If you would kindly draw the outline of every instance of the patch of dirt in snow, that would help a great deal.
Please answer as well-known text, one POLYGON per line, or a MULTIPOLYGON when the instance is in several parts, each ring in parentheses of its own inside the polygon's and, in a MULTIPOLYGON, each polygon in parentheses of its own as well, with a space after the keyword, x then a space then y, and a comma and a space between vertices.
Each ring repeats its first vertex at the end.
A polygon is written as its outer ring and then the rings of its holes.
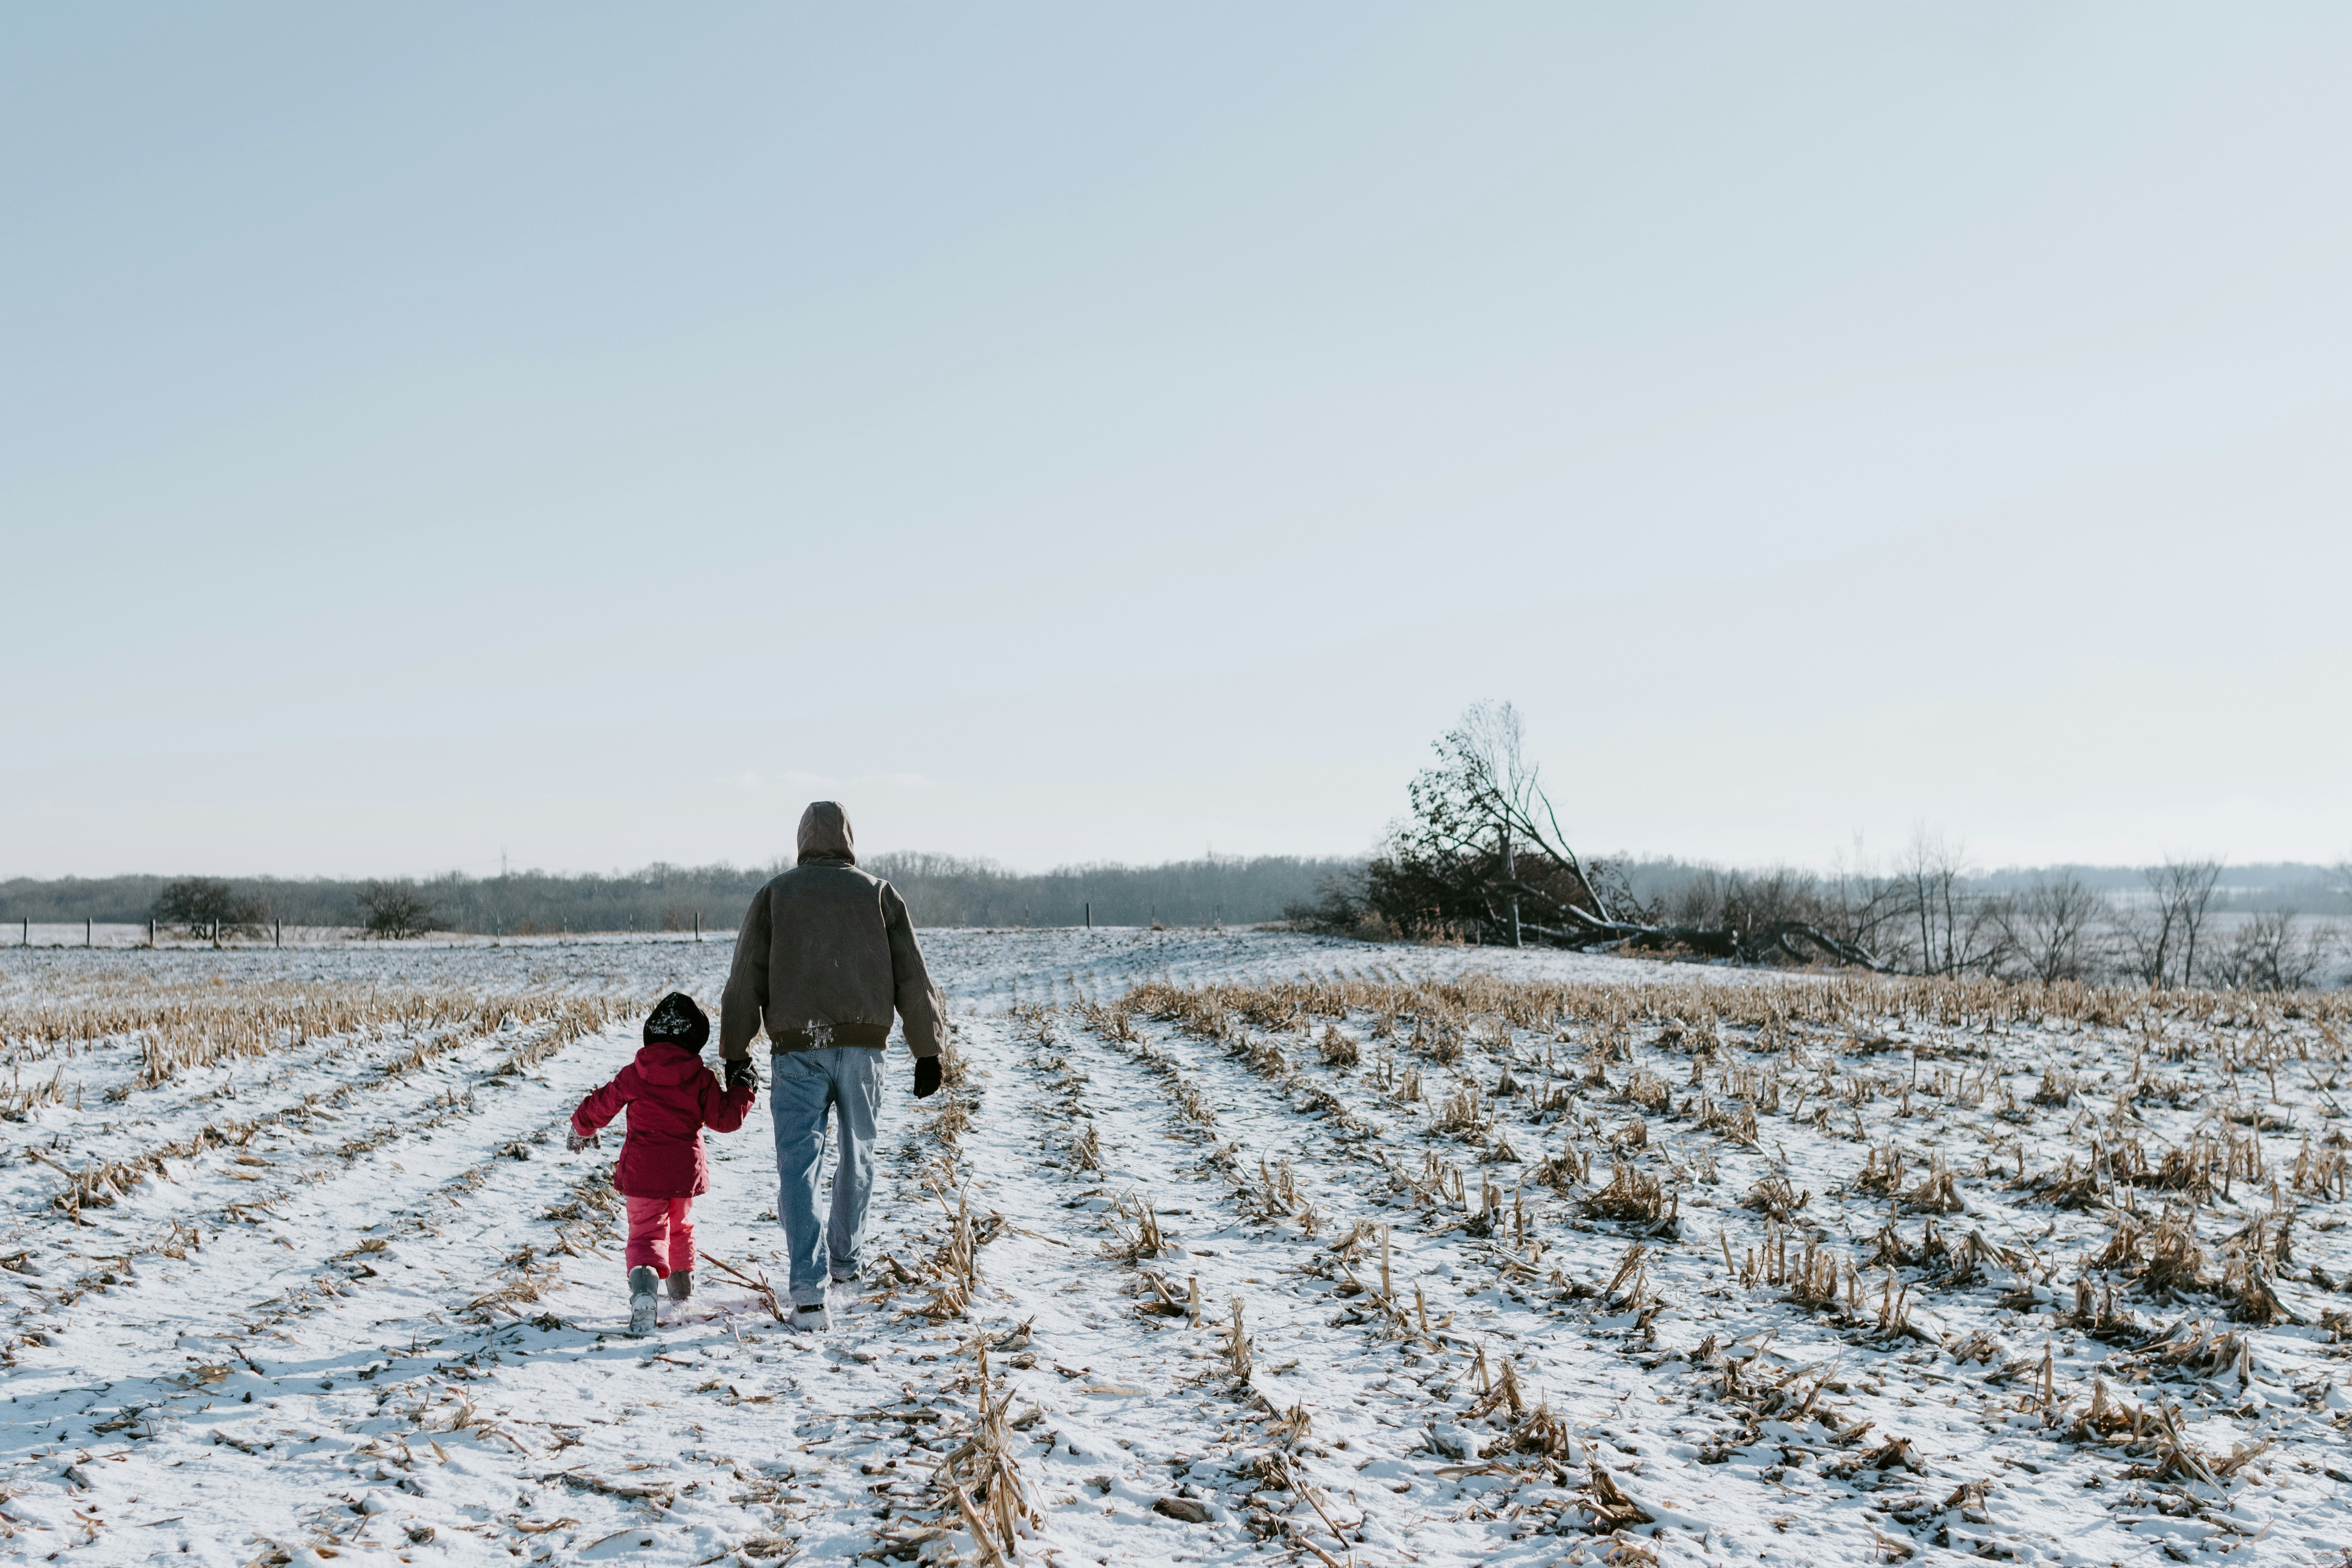
POLYGON ((895 1056, 864 1282, 835 1290, 829 1334, 784 1332, 759 1287, 784 1274, 765 1120, 709 1139, 715 1190, 698 1205, 698 1292, 649 1340, 628 1339, 610 1155, 562 1153, 569 1109, 629 1058, 642 1008, 672 985, 715 1002, 729 947, 667 940, 207 952, 34 951, 0 963, 5 1393, 0 1530, 12 1554, 90 1563, 990 1561, 1433 1563, 1879 1562, 1964 1553, 2023 1562, 2342 1561, 2346 1313, 2343 1002, 1767 976, 1559 954, 1367 947, 1258 931, 926 932, 959 1026, 948 1092, 916 1102, 895 1056))

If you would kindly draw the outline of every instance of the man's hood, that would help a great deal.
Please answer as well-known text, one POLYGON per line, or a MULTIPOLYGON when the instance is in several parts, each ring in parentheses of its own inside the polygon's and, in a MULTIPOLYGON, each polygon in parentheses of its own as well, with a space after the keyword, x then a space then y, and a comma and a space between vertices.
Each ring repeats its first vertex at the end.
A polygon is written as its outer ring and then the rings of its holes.
POLYGON ((643 1046, 634 1060, 639 1073, 647 1082, 665 1087, 687 1083, 704 1068, 700 1057, 679 1044, 665 1041, 656 1041, 643 1046))
POLYGON ((797 860, 833 859, 855 865, 854 840, 851 826, 844 809, 835 802, 820 801, 810 804, 800 821, 797 833, 797 860))

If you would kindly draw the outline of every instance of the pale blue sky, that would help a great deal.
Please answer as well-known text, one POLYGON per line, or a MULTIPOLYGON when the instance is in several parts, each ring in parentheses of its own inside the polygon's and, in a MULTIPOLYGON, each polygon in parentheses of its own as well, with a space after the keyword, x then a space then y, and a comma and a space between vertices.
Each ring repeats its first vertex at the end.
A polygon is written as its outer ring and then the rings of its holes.
POLYGON ((1367 847, 1437 731, 1474 699, 1516 700, 1581 844, 1749 862, 1893 849, 1921 822, 1965 840, 1979 860, 2328 858, 2352 847, 2347 415, 2352 413, 2352 12, 2333 6, 312 7, 19 6, 0 26, 0 524, 8 615, 0 693, 0 876, 141 869, 346 873, 770 858, 812 794, 847 801, 866 844, 1053 862, 1367 847))

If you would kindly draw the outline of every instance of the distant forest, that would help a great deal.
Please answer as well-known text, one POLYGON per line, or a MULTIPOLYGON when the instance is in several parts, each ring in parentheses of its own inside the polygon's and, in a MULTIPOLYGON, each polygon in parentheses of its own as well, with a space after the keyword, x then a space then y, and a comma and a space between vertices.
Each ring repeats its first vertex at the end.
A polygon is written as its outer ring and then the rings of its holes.
MULTIPOLYGON (((1268 921, 1318 897, 1326 880, 1360 872, 1361 861, 1286 857, 1214 858, 1149 867, 1080 866, 1031 875, 982 862, 927 854, 882 854, 863 863, 898 887, 920 926, 1075 926, 1086 921, 1089 903, 1096 924, 1194 926, 1268 921)), ((564 875, 533 870, 482 879, 455 874, 409 883, 445 930, 493 934, 681 930, 734 930, 755 890, 783 868, 681 867, 659 864, 632 873, 564 875)), ((0 921, 140 923, 154 917, 171 877, 126 876, 108 879, 16 879, 0 883, 0 921)), ((377 883, 351 880, 223 878, 252 919, 297 926, 364 925, 362 900, 377 883)))
MULTIPOLYGON (((2352 913, 2340 867, 2295 862, 2222 864, 2210 905, 2213 913, 2352 913)), ((2070 878, 2087 889, 2125 906, 2148 898, 2148 868, 2068 864, 1961 872, 1955 884, 1959 890, 1980 897, 2023 894, 2035 885, 2070 878)), ((1709 864, 1666 858, 1610 858, 1602 862, 1622 875, 1641 900, 1668 903, 1690 897, 1694 889, 1708 888, 1736 877, 1753 881, 1776 877, 1807 878, 1811 873, 1771 868, 1732 870, 1709 864)))
MULTIPOLYGON (((1273 921, 1323 897, 1331 887, 1360 885, 1364 860, 1302 858, 1207 858, 1148 867, 1082 866, 1031 874, 940 855, 899 853, 876 856, 866 864, 899 888, 919 926, 1073 926, 1084 923, 1089 903, 1096 924, 1193 926, 1273 921)), ((534 870, 483 879, 454 874, 409 883, 446 930, 492 934, 683 930, 732 931, 753 891, 782 868, 683 867, 657 864, 632 873, 564 875, 534 870)), ((0 921, 137 923, 154 918, 167 876, 0 881, 0 921)), ((2227 867, 2213 892, 2212 912, 2296 911, 2322 916, 2351 909, 2326 867, 2288 864, 2227 867)), ((356 927, 366 923, 360 900, 376 882, 231 877, 224 879, 257 920, 298 926, 356 927)), ((1661 858, 1607 862, 1643 903, 1664 905, 1713 896, 1730 883, 1790 873, 1740 873, 1661 858)), ((2040 879, 2068 875, 2125 906, 2144 894, 2144 872, 2135 868, 2057 867, 1980 873, 1963 879, 1964 889, 1982 897, 2015 893, 2040 879)))

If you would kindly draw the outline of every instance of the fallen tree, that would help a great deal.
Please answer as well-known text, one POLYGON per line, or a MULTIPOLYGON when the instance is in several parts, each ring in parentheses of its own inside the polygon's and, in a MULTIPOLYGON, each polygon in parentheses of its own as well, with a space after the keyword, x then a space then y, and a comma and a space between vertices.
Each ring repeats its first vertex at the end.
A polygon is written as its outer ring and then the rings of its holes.
POLYGON ((1417 775, 1409 789, 1410 811, 1367 868, 1361 886, 1328 886, 1320 905, 1291 910, 1293 918, 1318 930, 1459 940, 1517 946, 1529 942, 1582 950, 1626 946, 1749 962, 1822 959, 1886 973, 1889 967, 1852 931, 1837 931, 1788 910, 1727 906, 1719 926, 1674 922, 1642 903, 1607 866, 1580 858, 1562 831, 1537 765, 1524 758, 1519 717, 1508 703, 1475 705, 1434 746, 1439 763, 1417 775))

